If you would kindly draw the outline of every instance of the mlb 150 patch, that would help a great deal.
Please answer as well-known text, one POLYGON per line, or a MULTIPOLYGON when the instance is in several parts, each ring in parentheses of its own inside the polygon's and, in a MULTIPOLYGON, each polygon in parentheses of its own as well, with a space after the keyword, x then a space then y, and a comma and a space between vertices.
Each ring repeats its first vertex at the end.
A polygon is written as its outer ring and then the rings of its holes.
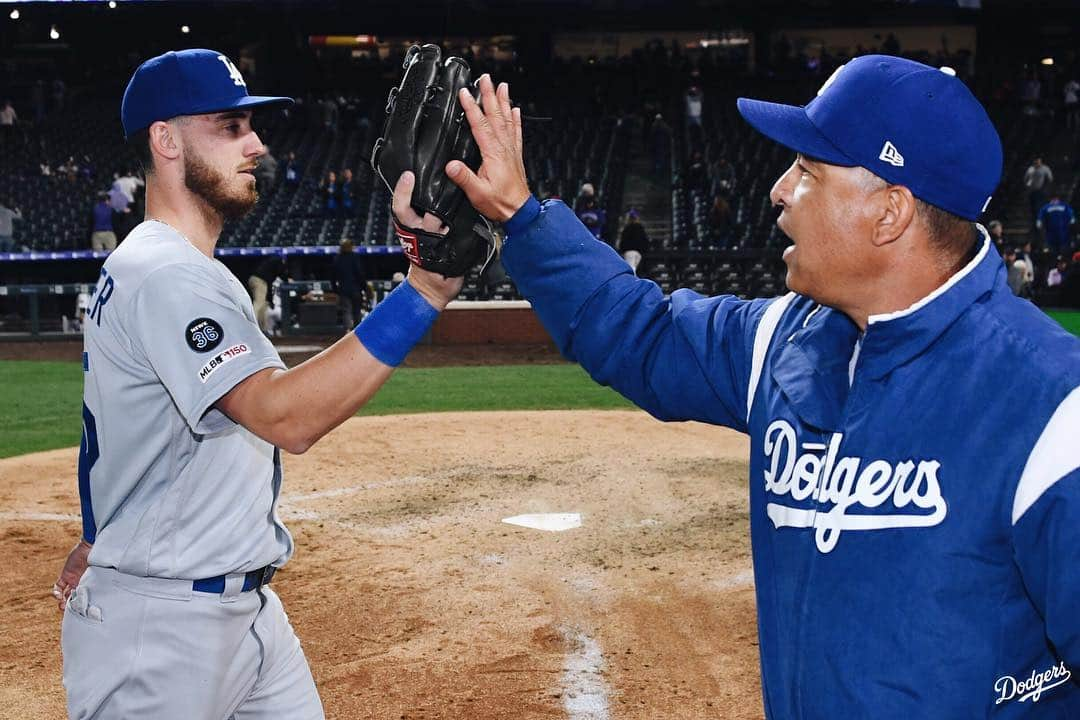
POLYGON ((190 349, 200 353, 208 352, 219 346, 223 339, 223 330, 220 324, 209 318, 198 318, 188 325, 185 332, 185 339, 190 349))
POLYGON ((205 384, 212 373, 225 364, 239 356, 250 353, 250 348, 245 344, 241 343, 232 346, 211 358, 203 368, 199 372, 198 376, 201 382, 205 384))

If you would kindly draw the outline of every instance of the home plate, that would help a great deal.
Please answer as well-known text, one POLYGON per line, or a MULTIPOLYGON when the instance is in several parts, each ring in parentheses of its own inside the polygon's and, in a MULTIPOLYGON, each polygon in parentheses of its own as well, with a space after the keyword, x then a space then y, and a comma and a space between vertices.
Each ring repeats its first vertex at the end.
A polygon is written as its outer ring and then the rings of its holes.
POLYGON ((581 527, 581 513, 540 513, 538 514, 528 514, 515 516, 503 519, 502 522, 523 527, 554 532, 558 532, 581 527))

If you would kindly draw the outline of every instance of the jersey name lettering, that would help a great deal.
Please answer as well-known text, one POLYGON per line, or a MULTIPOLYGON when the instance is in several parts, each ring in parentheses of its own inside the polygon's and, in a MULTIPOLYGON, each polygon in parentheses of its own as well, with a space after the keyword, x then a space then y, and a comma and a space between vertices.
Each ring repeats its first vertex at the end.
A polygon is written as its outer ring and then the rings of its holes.
POLYGON ((103 267, 100 273, 101 280, 93 293, 94 302, 89 313, 90 319, 95 320, 100 328, 102 312, 104 307, 110 299, 114 289, 114 281, 103 267))
POLYGON ((835 548, 841 533, 846 530, 930 527, 942 523, 947 513, 947 505, 941 491, 938 475, 940 464, 937 460, 906 460, 894 464, 880 458, 866 462, 860 457, 838 457, 844 434, 834 433, 827 445, 807 442, 800 447, 795 429, 786 420, 775 420, 767 428, 764 439, 764 451, 769 463, 764 471, 765 491, 773 497, 767 505, 767 513, 775 527, 814 528, 817 548, 821 553, 829 553, 835 548), (808 509, 778 502, 787 497, 796 502, 812 500, 815 505, 808 509), (897 511, 910 508, 915 512, 880 513, 875 511, 887 503, 897 511))

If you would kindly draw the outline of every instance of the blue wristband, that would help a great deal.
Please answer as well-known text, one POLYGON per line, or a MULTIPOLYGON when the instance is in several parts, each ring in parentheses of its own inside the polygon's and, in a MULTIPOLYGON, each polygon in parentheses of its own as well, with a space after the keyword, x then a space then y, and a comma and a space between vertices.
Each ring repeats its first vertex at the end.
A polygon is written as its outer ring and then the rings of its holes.
POLYGON ((369 352, 382 363, 395 367, 401 364, 407 355, 429 330, 439 314, 406 280, 387 296, 354 330, 355 335, 369 352))

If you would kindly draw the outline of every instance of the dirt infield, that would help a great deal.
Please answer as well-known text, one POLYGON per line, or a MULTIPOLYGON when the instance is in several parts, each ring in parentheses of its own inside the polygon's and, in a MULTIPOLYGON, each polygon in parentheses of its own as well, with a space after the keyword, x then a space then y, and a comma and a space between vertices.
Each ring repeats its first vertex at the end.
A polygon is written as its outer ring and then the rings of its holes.
MULTIPOLYGON (((747 521, 745 439, 734 432, 697 424, 666 425, 632 411, 576 412, 417 415, 351 419, 302 457, 287 456, 282 512, 298 543, 295 558, 273 579, 305 648, 329 718, 677 719, 762 717, 747 521), (552 512, 581 513, 582 527, 561 532, 532 530, 500 522, 511 515, 552 512), (446 436, 463 439, 462 449, 447 452, 446 436)), ((74 449, 0 460, 0 546, 6 565, 0 588, 0 718, 62 718, 65 701, 60 681, 59 614, 47 591, 78 532, 74 449)))

